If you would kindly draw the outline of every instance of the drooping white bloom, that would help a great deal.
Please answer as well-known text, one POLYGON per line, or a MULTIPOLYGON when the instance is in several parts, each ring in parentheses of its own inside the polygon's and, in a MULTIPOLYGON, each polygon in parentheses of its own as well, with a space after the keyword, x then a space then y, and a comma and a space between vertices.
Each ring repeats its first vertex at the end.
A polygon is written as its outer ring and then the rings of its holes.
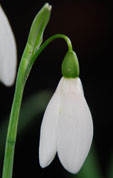
POLYGON ((16 68, 16 59, 17 61, 16 46, 14 36, 7 18, 0 4, 0 81, 4 83, 7 86, 9 86, 13 84, 15 78, 16 68))
POLYGON ((48 105, 46 110, 44 116, 41 127, 40 137, 39 154, 39 160, 41 167, 45 167, 49 165, 52 161, 57 153, 60 160, 65 169, 72 173, 77 173, 80 169, 83 164, 88 153, 91 145, 93 134, 93 128, 92 117, 89 108, 85 99, 81 82, 79 78, 69 79, 62 77, 56 90, 48 105))

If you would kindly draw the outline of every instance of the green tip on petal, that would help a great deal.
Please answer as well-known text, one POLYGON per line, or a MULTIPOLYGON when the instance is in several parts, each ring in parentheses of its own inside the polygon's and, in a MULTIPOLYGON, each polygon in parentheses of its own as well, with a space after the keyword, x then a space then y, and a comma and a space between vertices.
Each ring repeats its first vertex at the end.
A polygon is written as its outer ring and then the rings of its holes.
POLYGON ((66 78, 75 78, 79 77, 79 65, 77 57, 75 52, 73 51, 68 51, 65 56, 62 64, 62 75, 66 78))

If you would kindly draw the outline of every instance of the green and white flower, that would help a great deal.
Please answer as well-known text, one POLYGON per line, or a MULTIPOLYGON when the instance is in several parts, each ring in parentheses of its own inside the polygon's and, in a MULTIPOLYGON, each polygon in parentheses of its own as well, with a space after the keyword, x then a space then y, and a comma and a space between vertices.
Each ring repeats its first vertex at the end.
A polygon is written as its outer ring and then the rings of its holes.
POLYGON ((93 134, 93 128, 92 117, 84 95, 83 89, 80 78, 79 77, 73 78, 68 78, 62 77, 55 92, 50 101, 45 112, 41 127, 40 137, 39 154, 39 160, 41 167, 45 167, 49 165, 52 161, 57 153, 60 160, 65 169, 72 173, 77 173, 80 169, 82 166, 88 154, 91 145, 93 134))

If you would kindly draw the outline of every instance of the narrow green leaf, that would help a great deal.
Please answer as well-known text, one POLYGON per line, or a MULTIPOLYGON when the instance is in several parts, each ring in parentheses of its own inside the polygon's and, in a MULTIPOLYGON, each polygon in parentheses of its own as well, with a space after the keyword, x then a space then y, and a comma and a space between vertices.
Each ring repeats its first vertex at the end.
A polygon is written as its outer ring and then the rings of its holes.
POLYGON ((28 43, 31 47, 32 45, 33 55, 36 52, 42 42, 43 38, 43 33, 47 25, 50 18, 51 8, 51 7, 47 2, 38 13, 33 21, 30 31, 28 38, 27 44, 28 43))

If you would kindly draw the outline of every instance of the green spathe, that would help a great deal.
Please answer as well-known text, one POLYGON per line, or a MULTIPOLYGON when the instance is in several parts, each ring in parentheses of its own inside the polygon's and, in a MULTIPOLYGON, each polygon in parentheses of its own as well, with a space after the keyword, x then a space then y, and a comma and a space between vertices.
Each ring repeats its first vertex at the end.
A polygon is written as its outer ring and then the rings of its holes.
POLYGON ((42 42, 43 38, 43 34, 44 30, 46 27, 50 18, 51 8, 52 8, 51 5, 50 6, 47 2, 41 9, 36 16, 33 21, 30 31, 28 38, 28 41, 27 41, 30 46, 32 46, 33 55, 36 51, 37 51, 40 46, 40 45, 42 42))
POLYGON ((68 51, 65 56, 62 64, 62 75, 66 78, 75 78, 79 76, 79 65, 77 57, 74 51, 70 50, 72 51, 68 51))

